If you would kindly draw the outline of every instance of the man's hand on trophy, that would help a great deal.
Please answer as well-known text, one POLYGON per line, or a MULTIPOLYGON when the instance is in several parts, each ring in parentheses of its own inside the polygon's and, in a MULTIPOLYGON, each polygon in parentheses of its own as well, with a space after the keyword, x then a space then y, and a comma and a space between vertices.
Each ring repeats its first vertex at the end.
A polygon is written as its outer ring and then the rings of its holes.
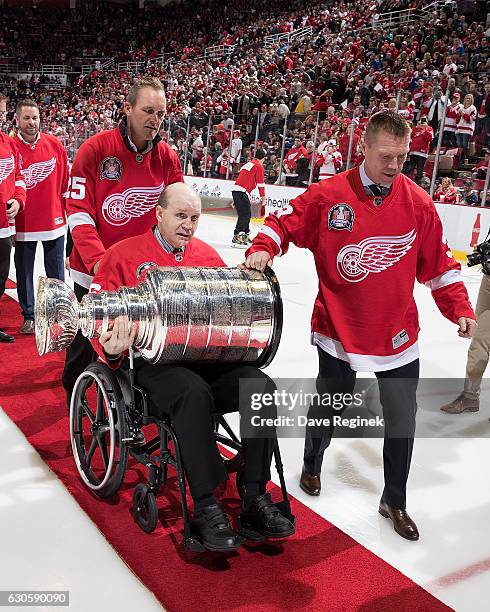
POLYGON ((264 271, 267 265, 272 266, 272 260, 269 255, 266 251, 259 251, 253 253, 246 258, 245 262, 244 262, 238 266, 241 269, 253 269, 262 272, 264 271))
POLYGON ((136 333, 136 326, 134 325, 129 326, 129 320, 127 316, 119 316, 114 321, 112 330, 104 332, 99 336, 99 341, 107 355, 118 355, 127 350, 133 344, 136 333))

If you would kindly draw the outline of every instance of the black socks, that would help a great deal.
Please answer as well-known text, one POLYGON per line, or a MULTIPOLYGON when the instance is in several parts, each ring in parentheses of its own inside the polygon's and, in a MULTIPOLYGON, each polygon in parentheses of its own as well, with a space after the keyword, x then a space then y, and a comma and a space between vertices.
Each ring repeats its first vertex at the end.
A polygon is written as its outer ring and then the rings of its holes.
POLYGON ((194 499, 194 512, 197 512, 210 505, 217 504, 217 500, 213 494, 207 494, 194 499))
POLYGON ((246 484, 246 494, 244 502, 246 507, 248 507, 254 498, 265 493, 266 487, 264 482, 252 482, 246 484))

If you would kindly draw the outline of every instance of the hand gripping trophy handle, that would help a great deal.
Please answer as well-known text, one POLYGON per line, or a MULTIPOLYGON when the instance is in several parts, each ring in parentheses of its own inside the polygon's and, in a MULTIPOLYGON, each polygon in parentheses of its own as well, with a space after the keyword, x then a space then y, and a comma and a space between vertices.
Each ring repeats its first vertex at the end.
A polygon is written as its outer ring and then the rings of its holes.
POLYGON ((273 271, 269 268, 263 273, 235 268, 160 267, 150 270, 142 283, 135 287, 122 287, 116 291, 105 291, 85 295, 80 303, 68 285, 56 279, 39 278, 35 314, 37 347, 40 355, 63 350, 72 342, 79 329, 86 338, 96 338, 103 332, 110 329, 116 317, 125 315, 137 329, 133 348, 151 363, 170 363, 190 361, 223 362, 247 362, 263 368, 272 361, 279 345, 282 329, 282 303, 279 284, 273 271))

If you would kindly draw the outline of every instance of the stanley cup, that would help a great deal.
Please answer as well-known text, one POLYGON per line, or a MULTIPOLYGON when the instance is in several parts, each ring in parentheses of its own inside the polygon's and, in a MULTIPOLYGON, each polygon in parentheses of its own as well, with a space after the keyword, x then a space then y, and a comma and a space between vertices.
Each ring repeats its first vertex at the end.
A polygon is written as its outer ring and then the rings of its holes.
POLYGON ((73 341, 78 330, 87 338, 95 338, 111 328, 115 317, 125 315, 136 328, 133 349, 151 363, 170 363, 192 361, 221 362, 247 362, 263 368, 270 363, 278 348, 282 327, 282 303, 278 281, 269 267, 265 273, 234 268, 160 267, 149 271, 144 282, 135 287, 122 287, 118 290, 86 294, 79 304, 71 288, 57 279, 40 278, 38 285, 35 318, 37 348, 40 355, 63 350, 73 341))

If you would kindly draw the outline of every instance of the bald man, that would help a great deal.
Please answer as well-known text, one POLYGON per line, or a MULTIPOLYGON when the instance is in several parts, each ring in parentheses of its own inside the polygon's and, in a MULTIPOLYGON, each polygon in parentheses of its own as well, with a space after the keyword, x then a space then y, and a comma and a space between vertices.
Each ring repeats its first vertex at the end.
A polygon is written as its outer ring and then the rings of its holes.
MULTIPOLYGON (((225 467, 216 446, 213 429, 212 414, 239 411, 239 379, 250 379, 250 393, 274 393, 274 383, 261 371, 253 366, 192 363, 167 365, 163 364, 152 365, 137 357, 134 362, 136 384, 147 391, 151 399, 150 405, 156 416, 169 416, 179 441, 183 462, 194 503, 193 527, 207 550, 224 551, 237 549, 241 542, 232 529, 225 513, 214 497, 215 486, 228 478, 225 467)), ((167 187, 160 197, 156 210, 157 224, 145 234, 124 240, 110 248, 103 257, 90 289, 91 292, 114 291, 123 286, 135 286, 144 280, 148 270, 160 266, 183 266, 222 267, 226 265, 214 249, 194 236, 201 213, 201 199, 182 182, 167 187)), ((275 439, 245 439, 244 451, 246 494, 243 510, 254 529, 266 537, 285 538, 295 533, 293 524, 283 516, 266 491, 275 439)), ((129 328, 127 317, 121 317, 116 320, 112 329, 93 341, 94 348, 102 359, 112 368, 116 368, 123 360, 134 340, 135 330, 129 328)))

